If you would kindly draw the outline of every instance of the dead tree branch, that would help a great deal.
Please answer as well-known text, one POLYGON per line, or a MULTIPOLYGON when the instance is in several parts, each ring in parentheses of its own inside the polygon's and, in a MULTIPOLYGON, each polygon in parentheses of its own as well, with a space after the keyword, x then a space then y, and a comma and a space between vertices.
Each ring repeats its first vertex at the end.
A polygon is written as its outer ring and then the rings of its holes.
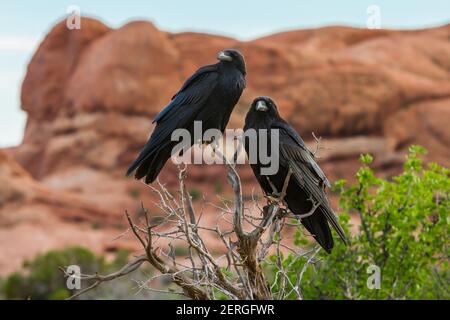
POLYGON ((75 298, 107 281, 117 279, 138 269, 144 262, 152 266, 159 274, 146 281, 139 284, 139 289, 160 292, 167 292, 151 286, 151 281, 159 277, 168 278, 181 289, 181 293, 192 299, 217 299, 220 295, 230 299, 283 299, 293 292, 301 299, 300 284, 291 282, 281 260, 282 252, 288 250, 297 257, 310 256, 300 277, 317 252, 302 252, 298 253, 283 242, 283 229, 286 225, 285 218, 291 218, 283 207, 283 201, 292 172, 288 173, 281 192, 273 186, 273 197, 263 209, 255 202, 252 213, 245 205, 243 199, 241 181, 234 164, 216 150, 216 154, 222 157, 228 170, 227 179, 233 194, 232 201, 223 200, 221 204, 211 204, 212 208, 218 212, 215 226, 205 224, 201 221, 202 213, 198 214, 186 185, 187 167, 179 165, 178 170, 179 194, 175 197, 161 182, 148 186, 160 199, 154 206, 162 212, 164 217, 158 224, 151 224, 148 210, 143 207, 144 223, 138 223, 133 220, 130 214, 126 212, 129 228, 144 250, 145 254, 135 259, 116 272, 109 275, 81 275, 79 279, 95 282, 70 297, 75 298), (278 256, 277 261, 273 266, 277 268, 277 286, 281 286, 275 295, 265 275, 262 265, 271 250, 278 256), (213 253, 203 233, 210 233, 223 245, 222 254, 213 253), (177 257, 176 248, 181 246, 186 249, 184 255, 177 257))

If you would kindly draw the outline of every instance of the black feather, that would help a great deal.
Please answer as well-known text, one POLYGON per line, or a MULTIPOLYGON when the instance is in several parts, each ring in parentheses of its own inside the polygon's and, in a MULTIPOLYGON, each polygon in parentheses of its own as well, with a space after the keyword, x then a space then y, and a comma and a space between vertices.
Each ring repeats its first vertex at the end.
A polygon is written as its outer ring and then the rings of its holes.
MULTIPOLYGON (((178 141, 171 141, 172 133, 177 129, 187 129, 193 137, 194 121, 202 121, 202 132, 211 129, 218 129, 223 132, 227 125, 232 111, 239 99, 245 86, 245 63, 241 54, 235 50, 225 50, 225 52, 233 57, 233 62, 221 61, 216 64, 205 66, 199 69, 186 81, 178 92, 173 97, 171 101, 155 118, 156 125, 151 136, 138 156, 128 168, 127 175, 131 175, 135 171, 135 179, 145 178, 145 182, 150 183, 154 181, 172 154, 172 149, 177 145, 178 141)), ((192 138, 191 145, 195 142, 192 138)))
MULTIPOLYGON (((292 173, 284 200, 291 211, 295 214, 300 215, 308 213, 314 208, 314 203, 319 205, 312 215, 302 218, 301 222, 323 248, 329 253, 334 245, 333 239, 329 224, 335 229, 342 241, 347 244, 345 233, 339 224, 336 216, 328 201, 325 191, 325 187, 330 187, 330 183, 324 173, 316 162, 314 156, 306 146, 303 140, 293 128, 284 120, 280 116, 273 100, 267 97, 259 97, 254 100, 246 117, 244 131, 251 129, 257 130, 264 129, 268 131, 269 138, 266 143, 270 144, 270 130, 279 130, 279 169, 277 173, 267 176, 261 174, 262 165, 260 161, 251 164, 254 173, 263 190, 267 195, 272 193, 272 183, 279 193, 282 189, 287 175, 290 169, 292 173), (256 108, 257 102, 262 100, 268 108, 262 111, 256 108)), ((245 147, 248 154, 251 141, 246 140, 245 147)), ((259 140, 254 142, 259 146, 259 140)), ((269 144, 266 149, 270 150, 269 144)))

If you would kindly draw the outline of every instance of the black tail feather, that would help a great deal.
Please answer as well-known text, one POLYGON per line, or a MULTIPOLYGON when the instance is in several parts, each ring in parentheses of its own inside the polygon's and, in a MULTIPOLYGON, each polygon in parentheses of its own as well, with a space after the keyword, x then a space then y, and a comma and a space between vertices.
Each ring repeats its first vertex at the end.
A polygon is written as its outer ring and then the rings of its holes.
POLYGON ((334 243, 332 233, 327 221, 320 208, 315 211, 315 213, 308 217, 301 219, 301 222, 309 232, 313 235, 315 239, 319 244, 327 253, 331 253, 332 248, 334 247, 334 243))
POLYGON ((338 219, 333 210, 328 203, 327 204, 320 207, 321 212, 328 222, 335 230, 345 245, 349 245, 349 243, 346 236, 344 231, 340 225, 338 221, 338 219))
POLYGON ((135 172, 135 178, 139 180, 145 177, 145 183, 149 184, 155 180, 167 161, 171 156, 171 148, 165 144, 156 149, 154 149, 148 153, 144 153, 145 150, 143 150, 136 160, 130 166, 127 171, 127 176, 128 176, 135 172))
POLYGON ((169 143, 165 143, 155 148, 150 145, 145 147, 136 159, 130 166, 127 171, 126 175, 129 176, 135 171, 135 179, 141 179, 145 177, 146 184, 151 183, 155 180, 159 173, 162 169, 164 165, 171 156, 171 149, 169 143))
MULTIPOLYGON (((129 167, 126 173, 126 176, 130 176, 134 171, 139 170, 145 164, 155 151, 150 142, 148 142, 138 156, 129 167)), ((136 178, 139 179, 143 177, 138 178, 136 174, 136 178)))
POLYGON ((145 175, 146 177, 144 182, 148 184, 153 182, 157 177, 167 161, 171 156, 171 149, 166 147, 163 147, 153 156, 145 175))

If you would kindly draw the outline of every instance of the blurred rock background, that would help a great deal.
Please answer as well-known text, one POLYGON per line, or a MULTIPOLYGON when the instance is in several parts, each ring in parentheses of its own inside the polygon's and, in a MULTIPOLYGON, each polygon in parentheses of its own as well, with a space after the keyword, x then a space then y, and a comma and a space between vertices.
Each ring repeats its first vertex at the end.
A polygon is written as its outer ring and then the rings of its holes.
MULTIPOLYGON (((347 27, 332 27, 284 32, 246 42, 225 37, 198 33, 171 33, 160 30, 148 21, 134 21, 114 30, 94 18, 82 18, 82 29, 69 31, 64 20, 54 26, 42 42, 31 60, 22 87, 21 104, 28 116, 23 142, 17 147, 0 149, 0 275, 17 269, 23 260, 44 251, 76 244, 86 246, 97 252, 110 252, 122 248, 135 249, 136 245, 131 237, 125 236, 115 240, 125 229, 124 209, 139 215, 141 200, 149 208, 156 196, 141 183, 124 177, 124 172, 145 142, 152 129, 151 120, 170 99, 187 77, 202 65, 214 63, 217 52, 225 48, 237 48, 245 55, 248 70, 247 87, 233 114, 228 128, 241 128, 250 102, 256 95, 269 95, 277 101, 281 115, 293 125, 313 148, 312 132, 323 138, 320 164, 331 180, 340 178, 351 179, 359 165, 357 159, 361 153, 372 153, 375 159, 374 166, 377 173, 386 177, 399 172, 407 146, 418 143, 430 150, 427 159, 450 167, 450 25, 429 29, 405 31, 359 29, 347 27)), ((188 181, 192 194, 204 193, 207 200, 217 201, 217 193, 229 195, 225 167, 218 165, 190 165, 188 181)), ((247 196, 260 192, 249 166, 238 166, 247 196)), ((160 175, 160 180, 174 190, 177 186, 175 167, 169 163, 160 175)))

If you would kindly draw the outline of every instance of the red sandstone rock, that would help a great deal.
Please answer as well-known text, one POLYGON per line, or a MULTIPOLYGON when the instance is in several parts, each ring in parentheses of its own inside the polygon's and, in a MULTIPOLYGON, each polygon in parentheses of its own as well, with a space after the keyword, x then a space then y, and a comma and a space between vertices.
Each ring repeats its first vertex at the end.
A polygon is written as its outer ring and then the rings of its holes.
POLYGON ((72 245, 80 245, 87 246, 98 252, 116 246, 135 248, 133 241, 126 240, 120 243, 114 243, 113 239, 123 231, 116 226, 125 225, 124 217, 113 214, 107 207, 94 204, 83 197, 71 192, 48 188, 36 181, 7 154, 0 149, 0 251, 2 255, 0 259, 0 274, 13 271, 20 267, 22 261, 44 251, 55 248, 61 248, 72 245))
MULTIPOLYGON (((11 237, 21 236, 19 232, 45 232, 47 236, 40 249, 78 241, 84 233, 78 226, 101 221, 108 225, 117 224, 125 209, 135 210, 142 199, 149 207, 156 196, 140 183, 124 177, 125 170, 145 142, 152 128, 151 119, 169 100, 186 78, 200 66, 215 62, 216 53, 223 48, 236 47, 245 54, 248 70, 248 85, 230 120, 229 127, 241 128, 250 102, 256 95, 270 95, 277 101, 280 113, 308 140, 312 141, 312 132, 324 137, 321 164, 331 179, 350 178, 358 168, 358 154, 369 152, 375 155, 375 166, 379 173, 389 175, 398 171, 406 148, 411 144, 421 144, 430 150, 428 159, 449 166, 450 120, 450 24, 437 28, 413 31, 368 30, 343 27, 333 27, 285 32, 247 42, 219 36, 196 33, 173 34, 158 30, 152 23, 140 21, 132 22, 114 31, 95 19, 82 18, 82 30, 68 30, 63 22, 56 25, 46 37, 31 60, 22 88, 22 106, 28 117, 23 144, 9 151, 21 166, 0 152, 0 227, 15 225, 11 234, 0 233, 0 246, 11 237), (67 229, 73 236, 61 236, 64 232, 50 232, 52 225, 67 229)), ((212 202, 218 190, 228 193, 224 167, 218 166, 192 166, 189 170, 190 187, 202 190, 212 202)), ((261 192, 248 166, 238 166, 246 193, 261 192)), ((177 183, 174 166, 168 164, 159 177, 175 189, 177 183)))

